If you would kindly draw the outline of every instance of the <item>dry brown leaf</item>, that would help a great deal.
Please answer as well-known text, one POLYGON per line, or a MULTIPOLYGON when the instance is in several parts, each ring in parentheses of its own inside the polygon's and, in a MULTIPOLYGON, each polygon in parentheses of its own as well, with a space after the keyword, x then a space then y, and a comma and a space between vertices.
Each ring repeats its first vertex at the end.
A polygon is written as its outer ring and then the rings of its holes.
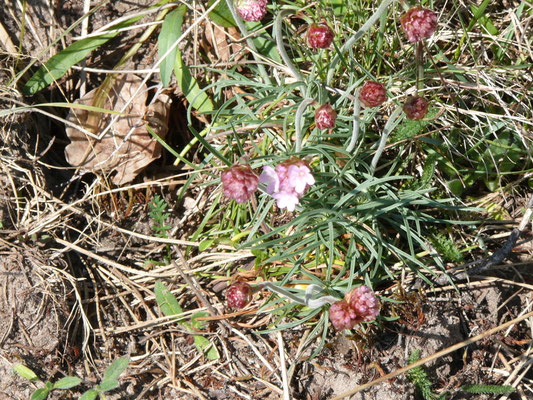
MULTIPOLYGON (((141 79, 137 76, 125 74, 116 78, 107 96, 105 109, 123 112, 104 136, 99 140, 90 137, 78 129, 68 126, 65 131, 71 142, 65 149, 65 156, 69 164, 88 172, 115 172, 113 183, 120 186, 131 181, 150 163, 161 156, 161 144, 151 136, 146 127, 147 125, 163 139, 168 131, 167 121, 169 106, 169 98, 165 95, 160 95, 147 107, 147 90, 141 79), (139 92, 126 108, 122 111, 125 105, 137 91, 141 87, 139 92)), ((67 118, 70 121, 97 135, 113 120, 113 114, 98 114, 98 118, 94 119, 94 115, 85 110, 72 108, 67 118)), ((94 89, 74 103, 92 106, 98 89, 94 89)))
POLYGON ((241 49, 242 45, 232 42, 229 38, 239 38, 240 34, 237 28, 231 27, 225 28, 212 24, 212 29, 206 29, 206 35, 205 37, 210 47, 209 50, 214 51, 218 58, 217 62, 225 63, 233 60, 236 54, 238 55, 238 59, 242 58, 241 49))

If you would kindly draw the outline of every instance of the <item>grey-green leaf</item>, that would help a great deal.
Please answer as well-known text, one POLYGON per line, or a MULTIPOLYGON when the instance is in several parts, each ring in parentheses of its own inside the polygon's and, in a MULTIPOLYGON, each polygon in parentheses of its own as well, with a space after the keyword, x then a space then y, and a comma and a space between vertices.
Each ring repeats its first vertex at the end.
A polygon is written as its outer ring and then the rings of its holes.
POLYGON ((105 371, 102 383, 105 381, 118 379, 119 375, 126 369, 130 361, 129 357, 125 356, 115 360, 105 371))
POLYGON ((176 298, 166 287, 161 281, 157 281, 154 288, 157 303, 161 309, 162 313, 166 316, 178 315, 184 312, 183 311, 176 298))
POLYGON ((49 389, 47 388, 40 388, 42 389, 38 389, 31 395, 30 400, 45 400, 47 397, 49 393, 49 389))
POLYGON ((119 384, 118 380, 114 379, 110 379, 112 380, 104 380, 99 384, 97 388, 101 391, 103 391, 103 392, 112 390, 119 386, 119 384))
MULTIPOLYGON (((168 14, 165 18, 158 39, 158 53, 160 60, 174 44, 181 35, 181 28, 187 7, 182 5, 168 14)), ((165 58, 160 64, 160 69, 161 81, 166 88, 169 85, 176 57, 177 47, 175 47, 165 58)))
POLYGON ((91 389, 87 391, 78 399, 81 400, 95 400, 98 395, 98 391, 94 389, 91 389))
POLYGON ((53 384, 53 389, 69 389, 80 384, 81 380, 80 378, 67 376, 59 380, 53 384))
POLYGON ((18 364, 14 366, 13 371, 18 375, 26 379, 31 381, 35 381, 39 379, 37 376, 32 370, 25 366, 21 364, 18 364))
POLYGON ((203 352, 207 350, 206 357, 210 360, 215 360, 219 358, 219 355, 217 350, 215 346, 211 344, 209 340, 204 337, 200 335, 194 335, 194 343, 199 352, 203 352))

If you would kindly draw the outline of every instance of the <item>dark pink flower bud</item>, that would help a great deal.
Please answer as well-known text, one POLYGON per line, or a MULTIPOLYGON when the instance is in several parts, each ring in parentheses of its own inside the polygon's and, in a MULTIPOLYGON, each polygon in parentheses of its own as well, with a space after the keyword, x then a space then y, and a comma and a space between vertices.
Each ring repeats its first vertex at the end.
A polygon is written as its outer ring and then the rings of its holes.
POLYGON ((258 21, 262 19, 266 15, 267 9, 267 0, 235 0, 235 7, 237 11, 243 20, 248 21, 258 21))
POLYGON ((315 122, 318 129, 331 129, 335 127, 336 117, 337 119, 337 114, 330 104, 328 103, 319 107, 315 112, 315 122))
POLYGON ((420 7, 414 7, 407 11, 405 14, 401 16, 400 21, 402 29, 407 36, 409 42, 414 43, 418 42, 426 38, 428 38, 437 30, 437 15, 431 10, 420 7))
POLYGON ((346 301, 342 300, 332 304, 329 310, 329 317, 331 322, 335 329, 339 330, 346 329, 350 329, 354 327, 357 322, 355 315, 346 301))
POLYGON ((384 85, 378 82, 372 81, 366 81, 360 91, 360 101, 367 107, 378 107, 386 101, 387 97, 386 91, 384 85))
POLYGON ((315 49, 321 48, 322 49, 328 48, 331 44, 334 38, 334 33, 326 22, 321 22, 319 23, 314 23, 310 25, 307 31, 306 38, 307 43, 310 48, 315 49))
POLYGON ((371 289, 364 285, 353 289, 345 295, 345 300, 348 304, 350 308, 356 315, 356 322, 369 321, 376 319, 380 309, 379 301, 371 289))
POLYGON ((226 295, 226 299, 228 308, 235 309, 242 309, 251 302, 252 296, 253 291, 251 286, 247 283, 242 281, 236 281, 227 288, 226 295))
POLYGON ((420 120, 425 117, 428 111, 428 102, 424 98, 417 96, 410 96, 407 100, 403 107, 403 110, 408 118, 412 120, 420 120))
POLYGON ((249 200, 258 186, 258 178, 254 173, 250 166, 246 164, 240 165, 236 164, 223 172, 221 176, 221 180, 223 184, 224 195, 229 198, 234 200, 238 203, 243 203, 249 200))

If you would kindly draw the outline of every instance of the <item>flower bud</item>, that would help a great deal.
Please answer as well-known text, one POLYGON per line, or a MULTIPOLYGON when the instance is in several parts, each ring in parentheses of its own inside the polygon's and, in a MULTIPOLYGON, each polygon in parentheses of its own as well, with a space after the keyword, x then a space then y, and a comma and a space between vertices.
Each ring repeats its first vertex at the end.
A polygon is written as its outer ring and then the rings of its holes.
POLYGON ((242 309, 251 302, 252 296, 252 287, 248 283, 241 281, 236 281, 227 288, 226 295, 226 300, 228 308, 235 309, 242 309))
POLYGON ((325 129, 330 129, 334 128, 337 116, 336 112, 329 103, 328 103, 319 107, 315 112, 315 121, 317 128, 322 130, 325 129))
POLYGON ((250 166, 246 164, 240 165, 236 164, 222 172, 221 179, 223 186, 224 195, 229 198, 234 200, 238 203, 243 203, 249 200, 257 188, 258 184, 258 178, 254 173, 250 166))
POLYGON ((362 87, 360 91, 359 97, 361 102, 367 107, 378 107, 386 101, 387 97, 386 91, 384 85, 378 82, 372 81, 366 81, 362 87))
POLYGON ((403 107, 403 110, 408 118, 412 120, 420 120, 425 117, 428 111, 428 102, 424 98, 417 96, 410 96, 407 100, 403 107))
POLYGON ((318 23, 314 23, 310 25, 307 31, 306 38, 307 43, 310 48, 315 49, 323 49, 328 48, 331 44, 334 37, 334 33, 326 22, 322 22, 318 23))
POLYGON ((426 38, 428 38, 437 30, 437 15, 431 10, 420 7, 414 7, 407 11, 400 19, 401 27, 407 36, 409 42, 414 43, 418 42, 426 38))
POLYGON ((356 322, 367 321, 372 321, 376 319, 380 309, 379 301, 371 289, 363 285, 353 289, 345 295, 345 300, 348 304, 350 308, 356 315, 356 322))
POLYGON ((267 0, 235 0, 235 7, 237 11, 243 20, 248 21, 258 21, 262 19, 266 15, 267 9, 267 0))

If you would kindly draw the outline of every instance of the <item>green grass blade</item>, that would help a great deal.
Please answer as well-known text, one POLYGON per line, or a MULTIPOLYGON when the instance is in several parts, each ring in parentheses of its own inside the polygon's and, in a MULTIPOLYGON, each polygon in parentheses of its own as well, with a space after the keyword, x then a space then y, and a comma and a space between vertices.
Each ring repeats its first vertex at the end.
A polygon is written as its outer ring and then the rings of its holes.
MULTIPOLYGON (((165 17, 158 39, 158 54, 160 58, 164 56, 181 35, 181 27, 183 23, 184 16, 187 9, 186 5, 181 5, 175 10, 171 12, 165 17)), ((164 87, 168 87, 171 77, 178 49, 175 47, 160 64, 160 76, 164 87)))

